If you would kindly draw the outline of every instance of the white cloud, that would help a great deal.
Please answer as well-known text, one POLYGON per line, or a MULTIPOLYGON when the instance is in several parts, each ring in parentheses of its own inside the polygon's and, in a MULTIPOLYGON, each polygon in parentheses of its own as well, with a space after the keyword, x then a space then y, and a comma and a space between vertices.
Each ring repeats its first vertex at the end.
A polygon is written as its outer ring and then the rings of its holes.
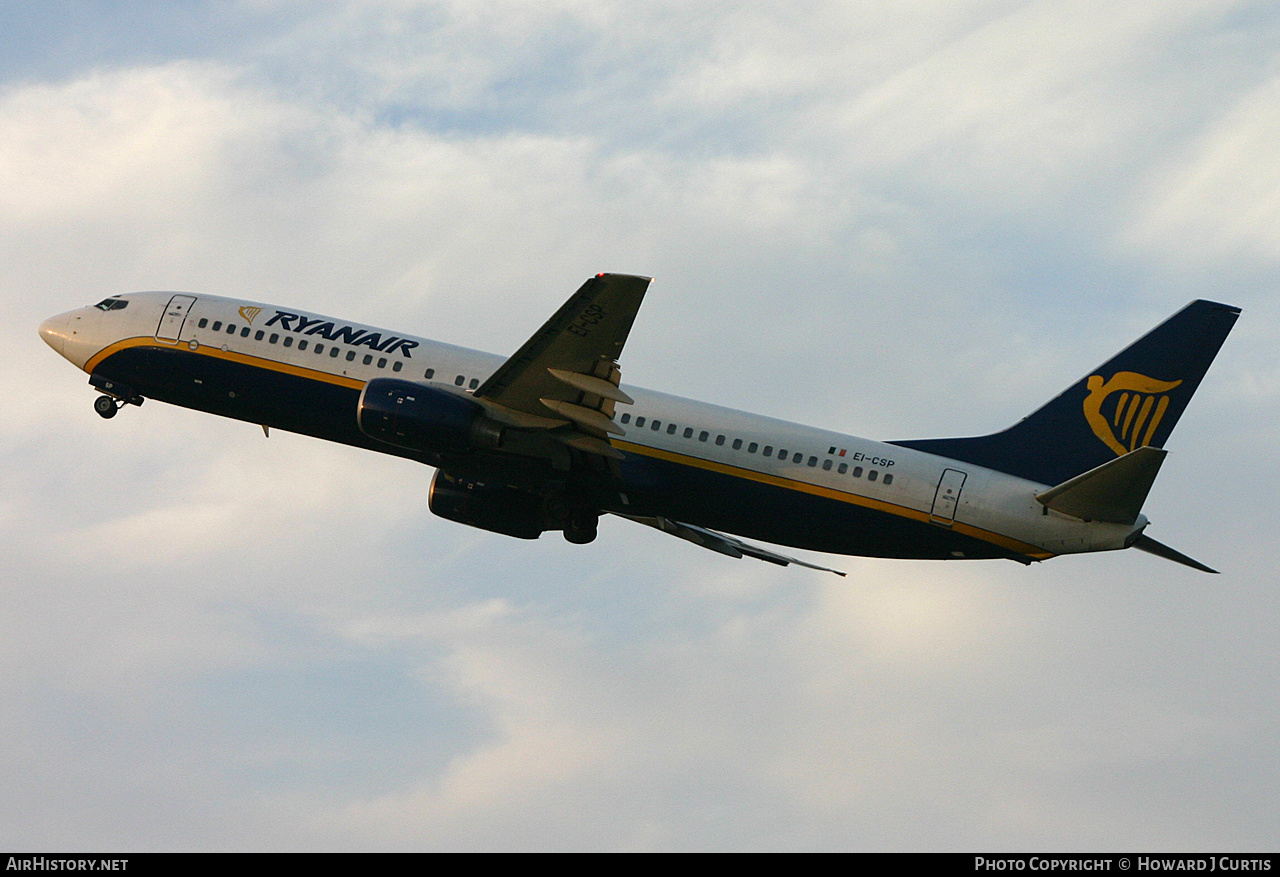
POLYGON ((1226 265, 1243 258, 1248 262, 1275 265, 1280 255, 1280 172, 1275 161, 1274 146, 1280 136, 1280 78, 1272 78, 1243 94, 1220 115, 1184 154, 1152 175, 1148 182, 1138 216, 1124 241, 1168 261, 1201 265, 1226 265))

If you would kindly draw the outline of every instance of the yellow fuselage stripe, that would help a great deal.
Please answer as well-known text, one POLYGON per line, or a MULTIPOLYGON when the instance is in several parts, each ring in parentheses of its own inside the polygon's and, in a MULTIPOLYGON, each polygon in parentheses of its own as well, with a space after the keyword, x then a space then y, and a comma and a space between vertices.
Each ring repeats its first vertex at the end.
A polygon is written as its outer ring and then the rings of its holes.
MULTIPOLYGON (((622 450, 675 463, 864 507, 924 523, 930 523, 930 513, 908 507, 822 486, 614 439, 612 444, 622 450)), ((366 384, 364 380, 227 350, 203 344, 193 351, 183 342, 171 344, 149 336, 139 336, 115 342, 97 353, 85 363, 84 372, 91 373, 104 360, 118 352, 135 347, 153 347, 179 350, 359 390, 366 384)), ((1055 556, 1036 546, 990 531, 957 522, 950 525, 953 531, 1038 559, 1046 559, 1055 556)))
MULTIPOLYGON (((930 523, 931 517, 928 512, 848 492, 677 453, 613 439, 612 444, 621 450, 777 487, 793 490, 886 513, 924 523, 930 523)), ((1055 556, 1036 546, 990 531, 956 521, 949 527, 954 531, 1038 559, 1046 559, 1055 556)))
POLYGON ((226 350, 209 345, 202 344, 194 351, 185 343, 170 344, 151 337, 144 336, 126 339, 116 342, 100 351, 85 363, 84 371, 91 373, 106 358, 123 350, 136 347, 152 347, 178 350, 230 361, 313 380, 317 380, 358 390, 364 387, 366 381, 359 379, 294 365, 265 358, 226 350))

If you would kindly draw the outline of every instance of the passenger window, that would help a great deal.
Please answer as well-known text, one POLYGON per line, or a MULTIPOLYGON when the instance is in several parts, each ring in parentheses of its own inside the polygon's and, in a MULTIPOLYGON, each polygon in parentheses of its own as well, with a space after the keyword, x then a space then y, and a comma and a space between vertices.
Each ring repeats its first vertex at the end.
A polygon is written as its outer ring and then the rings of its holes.
POLYGON ((767 457, 771 457, 773 452, 772 446, 766 445, 763 451, 763 456, 767 457))
POLYGON ((336 345, 330 349, 330 358, 337 358, 341 351, 336 345))
POLYGON ((216 332, 221 330, 222 326, 221 321, 215 321, 212 326, 212 330, 216 332))
POLYGON ((752 442, 747 446, 748 453, 753 454, 757 452, 758 447, 758 443, 752 442))
POLYGON ((788 452, 784 449, 779 449, 777 455, 778 459, 785 462, 788 455, 788 452))
POLYGON ((722 446, 725 444, 726 438, 724 434, 718 434, 714 443, 718 446, 722 446))
POLYGON ((300 351, 304 351, 307 349, 309 342, 306 340, 300 340, 298 343, 298 348, 300 351))
POLYGON ((661 427, 661 421, 657 419, 654 419, 651 424, 651 431, 659 431, 661 427))
POLYGON ((198 323, 198 328, 202 329, 207 327, 209 322, 207 318, 201 318, 198 323))
POLYGON ((285 336, 283 343, 284 347, 288 348, 293 345, 293 336, 285 336))
POLYGON ((279 338, 278 333, 272 333, 268 339, 269 343, 274 345, 278 342, 279 338))
POLYGON ((462 387, 465 382, 465 377, 462 375, 457 375, 454 382, 456 386, 462 387))
POLYGON ((644 428, 646 421, 646 417, 642 416, 638 416, 635 421, 637 428, 644 428))
POLYGON ((677 425, 673 423, 669 423, 667 429, 667 433, 670 435, 674 435, 677 430, 677 425))
POLYGON ((741 439, 735 439, 732 445, 733 450, 738 450, 742 448, 743 442, 741 439))
POLYGON ((861 478, 863 473, 863 468, 859 466, 854 466, 852 473, 852 477, 857 478, 861 478))
POLYGON ((883 478, 883 484, 887 486, 891 484, 893 480, 893 475, 890 473, 886 473, 883 478))
POLYGON ((625 413, 621 415, 620 421, 622 424, 626 424, 630 422, 631 417, 631 413, 625 413))
POLYGON ((264 330, 258 330, 255 334, 255 341, 262 341, 265 336, 264 330))
POLYGON ((709 433, 706 431, 701 431, 698 438, 700 442, 706 442, 709 437, 709 433))
POLYGON ((393 372, 400 372, 403 366, 403 361, 397 360, 393 365, 393 372))
POLYGON ((235 334, 236 330, 235 324, 228 324, 226 330, 227 334, 231 335, 235 334))
POLYGON ((424 374, 424 378, 429 380, 434 377, 435 370, 432 368, 428 368, 424 374))
POLYGON ((877 470, 870 470, 867 476, 869 481, 873 482, 877 480, 878 473, 877 470))
POLYGON ((845 474, 848 470, 848 464, 843 462, 839 464, 837 470, 838 474, 845 474))
POLYGON ((477 388, 479 384, 479 380, 473 378, 469 383, 469 388, 473 390, 477 388))
POLYGON ((822 467, 824 471, 830 471, 833 465, 833 461, 829 459, 823 461, 823 465, 822 467))
POLYGON ((686 427, 683 432, 683 437, 687 439, 692 437, 694 430, 690 427, 686 427))
POLYGON ((362 360, 362 364, 366 366, 372 364, 372 357, 370 354, 366 354, 362 360))
POLYGON ((250 327, 247 326, 242 328, 241 333, 241 337, 248 337, 251 331, 250 327))
POLYGON ((803 458, 803 454, 800 452, 795 452, 793 456, 792 463, 800 463, 803 458))
POLYGON ((324 344, 316 343, 314 352, 317 354, 322 354, 324 350, 324 344))
POLYGON ((807 466, 811 468, 816 467, 817 463, 817 456, 810 456, 807 462, 807 466))
POLYGON ((348 350, 346 357, 346 361, 350 362, 354 361, 357 353, 353 350, 348 350))
POLYGON ((387 362, 386 358, 379 358, 376 366, 380 369, 385 368, 387 362))

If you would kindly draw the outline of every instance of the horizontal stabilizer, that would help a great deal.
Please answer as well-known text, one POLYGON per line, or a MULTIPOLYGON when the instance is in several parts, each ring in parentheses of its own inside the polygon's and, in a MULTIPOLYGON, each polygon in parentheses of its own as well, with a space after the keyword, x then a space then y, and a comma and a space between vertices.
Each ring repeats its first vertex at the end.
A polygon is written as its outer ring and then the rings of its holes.
POLYGON ((793 563, 811 569, 830 572, 843 577, 846 573, 833 569, 823 567, 772 551, 714 531, 656 516, 646 517, 619 514, 618 516, 649 526, 713 551, 737 558, 747 556, 785 566, 793 563))
POLYGON ((1037 500, 1052 510, 1084 520, 1131 524, 1136 521, 1167 452, 1154 447, 1140 447, 1036 495, 1037 500))
POLYGON ((1201 571, 1214 574, 1219 572, 1145 535, 1141 535, 1131 547, 1192 568, 1201 571))

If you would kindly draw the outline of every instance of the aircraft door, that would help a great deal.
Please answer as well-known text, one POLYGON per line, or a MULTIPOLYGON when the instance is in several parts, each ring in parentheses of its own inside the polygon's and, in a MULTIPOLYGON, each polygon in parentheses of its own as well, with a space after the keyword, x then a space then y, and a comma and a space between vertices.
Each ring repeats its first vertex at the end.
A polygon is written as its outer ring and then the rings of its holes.
POLYGON ((180 294, 176 294, 171 299, 165 309, 156 331, 156 339, 177 342, 185 320, 192 306, 196 300, 195 296, 180 294))
POLYGON ((962 471, 954 469, 945 469, 936 490, 930 518, 931 522, 947 526, 951 526, 954 520, 960 494, 967 475, 962 471))

